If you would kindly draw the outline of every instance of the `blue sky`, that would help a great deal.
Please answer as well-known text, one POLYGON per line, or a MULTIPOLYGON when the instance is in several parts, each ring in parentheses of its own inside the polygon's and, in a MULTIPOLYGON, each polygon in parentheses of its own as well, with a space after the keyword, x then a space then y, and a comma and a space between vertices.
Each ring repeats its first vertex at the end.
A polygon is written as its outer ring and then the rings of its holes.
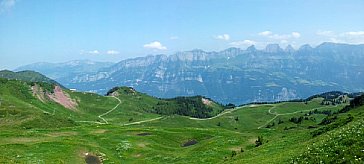
POLYGON ((13 69, 21 65, 37 62, 62 62, 71 60, 84 59, 99 61, 111 61, 116 62, 126 58, 156 54, 172 54, 178 51, 184 51, 198 48, 208 51, 217 51, 232 47, 245 48, 253 44, 262 49, 267 43, 278 43, 283 47, 291 43, 296 49, 303 44, 309 43, 314 46, 326 41, 359 44, 364 43, 364 0, 358 0, 114 0, 64 0, 60 1, 40 0, 0 0, 0 69, 13 69))

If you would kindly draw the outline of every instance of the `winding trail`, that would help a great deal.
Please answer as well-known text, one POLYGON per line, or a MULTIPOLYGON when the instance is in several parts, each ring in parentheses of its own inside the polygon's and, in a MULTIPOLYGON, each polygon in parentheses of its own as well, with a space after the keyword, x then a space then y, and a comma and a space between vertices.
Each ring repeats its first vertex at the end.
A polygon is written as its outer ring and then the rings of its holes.
MULTIPOLYGON (((116 109, 122 102, 119 98, 114 96, 109 96, 112 97, 118 100, 119 102, 118 104, 108 111, 98 116, 98 118, 99 118, 104 121, 103 122, 95 121, 77 121, 75 122, 88 123, 92 123, 101 125, 108 124, 110 123, 104 118, 103 117, 107 115, 116 109)), ((164 117, 159 117, 157 118, 156 118, 140 121, 129 123, 124 124, 121 126, 125 126, 139 124, 147 122, 149 122, 161 119, 164 117)))
POLYGON ((275 115, 275 116, 264 124, 258 127, 258 129, 260 129, 264 127, 274 120, 279 116, 285 115, 289 115, 303 112, 307 112, 312 111, 316 109, 328 108, 332 108, 337 107, 337 105, 333 106, 328 106, 330 107, 326 106, 313 108, 311 109, 298 111, 289 113, 285 113, 279 114, 275 112, 273 113, 271 110, 276 108, 277 107, 275 104, 275 106, 269 109, 268 112, 270 114, 275 115))
MULTIPOLYGON (((275 116, 262 125, 257 128, 260 129, 264 127, 270 123, 271 122, 275 120, 278 116, 289 115, 303 112, 307 112, 312 111, 316 109, 328 108, 332 108, 337 107, 337 105, 333 106, 327 106, 317 107, 310 109, 297 111, 289 113, 283 113, 279 114, 275 112, 272 112, 273 109, 277 108, 277 104, 268 104, 271 105, 275 105, 269 109, 268 112, 270 114, 275 116)), ((255 105, 246 105, 248 106, 237 107, 237 108, 225 110, 225 111, 213 117, 207 118, 199 118, 187 117, 192 120, 197 120, 201 121, 214 119, 222 116, 226 114, 231 113, 239 109, 245 108, 248 107, 252 107, 255 105)))
POLYGON ((101 124, 99 125, 105 124, 105 123, 94 121, 76 121, 74 122, 86 123, 90 123, 101 124))
MULTIPOLYGON (((318 107, 310 109, 297 111, 289 113, 283 113, 279 114, 275 112, 272 112, 273 109, 277 108, 277 106, 275 103, 274 106, 269 109, 268 112, 270 114, 275 116, 262 125, 257 128, 260 129, 264 127, 270 123, 271 122, 275 120, 278 116, 295 114, 298 113, 311 111, 317 109, 328 108, 332 108, 337 107, 337 105, 333 106, 329 106, 318 107)), ((102 125, 103 124, 109 124, 109 122, 104 118, 103 117, 115 110, 122 102, 120 99, 114 96, 109 96, 118 100, 119 102, 117 105, 108 111, 98 116, 103 122, 95 121, 77 121, 75 122, 89 123, 93 123, 102 125)), ((231 113, 237 110, 248 107, 252 107, 255 105, 245 105, 247 106, 237 107, 232 109, 228 109, 217 115, 213 117, 207 118, 199 118, 187 117, 191 120, 196 120, 201 121, 214 119, 222 116, 226 114, 231 113)), ((134 122, 124 124, 120 125, 123 126, 134 125, 143 123, 148 122, 159 120, 165 117, 160 116, 162 117, 153 118, 151 119, 134 122)))
POLYGON ((119 102, 115 107, 108 111, 98 116, 99 118, 103 120, 106 124, 109 124, 106 119, 105 119, 102 117, 112 112, 113 111, 121 104, 121 100, 117 97, 113 96, 110 96, 118 100, 119 102))
POLYGON ((116 109, 121 103, 121 100, 118 98, 114 96, 109 96, 112 97, 118 100, 119 102, 117 105, 110 110, 98 116, 99 119, 100 117, 101 121, 102 119, 104 123, 97 121, 76 121, 74 122, 88 123, 103 124, 109 124, 107 120, 102 117, 110 113, 116 109))

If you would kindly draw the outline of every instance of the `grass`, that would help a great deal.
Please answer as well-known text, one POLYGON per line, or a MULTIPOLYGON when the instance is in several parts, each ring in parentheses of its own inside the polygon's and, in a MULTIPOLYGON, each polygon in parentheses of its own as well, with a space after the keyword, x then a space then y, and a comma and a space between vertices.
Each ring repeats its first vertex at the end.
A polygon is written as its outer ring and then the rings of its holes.
POLYGON ((116 98, 87 93, 65 91, 79 103, 77 111, 69 110, 56 103, 49 102, 45 103, 40 101, 32 96, 27 85, 15 79, 1 82, 0 89, 1 103, 0 108, 0 163, 84 163, 85 154, 89 153, 103 158, 103 163, 291 163, 302 163, 306 162, 317 163, 321 161, 328 163, 337 162, 340 157, 342 163, 360 163, 363 158, 363 107, 356 108, 346 113, 340 113, 337 120, 344 119, 350 114, 353 118, 351 122, 334 128, 315 137, 311 136, 313 132, 332 125, 318 125, 326 116, 325 114, 315 113, 308 115, 310 111, 317 109, 321 111, 328 110, 336 112, 347 104, 334 105, 321 105, 322 98, 316 98, 306 103, 302 102, 286 102, 274 104, 256 105, 249 105, 227 110, 213 119, 192 119, 188 116, 174 115, 159 115, 150 111, 159 100, 141 93, 132 96, 125 94, 117 95, 121 102, 117 108, 103 117, 110 124, 96 124, 92 122, 102 122, 99 116, 115 107, 119 102, 116 98), (299 123, 293 123, 288 120, 293 117, 308 117, 299 123), (258 147, 254 146, 258 136, 263 136, 263 144, 258 147), (197 144, 186 147, 181 146, 190 140, 196 140, 197 144), (153 119, 153 120, 137 124, 127 124, 131 123, 153 119), (92 121, 90 122, 76 122, 78 121, 92 121), (335 153, 339 154, 336 158, 335 153), (274 124, 269 127, 265 126, 274 124))

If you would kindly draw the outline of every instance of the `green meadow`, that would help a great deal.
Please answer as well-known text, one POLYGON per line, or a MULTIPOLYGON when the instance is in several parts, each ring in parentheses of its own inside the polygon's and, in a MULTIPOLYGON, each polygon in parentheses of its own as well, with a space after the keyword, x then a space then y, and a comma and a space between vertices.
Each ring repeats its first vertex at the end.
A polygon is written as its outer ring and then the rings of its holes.
POLYGON ((41 101, 32 93, 31 84, 22 81, 1 79, 0 92, 0 163, 150 163, 321 163, 362 163, 364 155, 363 106, 355 106, 344 112, 339 111, 350 103, 339 103, 332 105, 321 105, 324 98, 318 97, 306 102, 286 102, 267 104, 252 104, 225 109, 215 102, 206 105, 209 117, 196 118, 188 115, 196 114, 197 98, 169 99, 159 99, 138 92, 126 87, 117 88, 110 96, 102 96, 91 93, 75 92, 64 89, 64 93, 77 102, 77 107, 73 109, 68 109, 58 103, 50 101, 41 101), (169 112, 163 113, 155 112, 159 109, 169 108, 169 112), (181 114, 181 106, 191 110, 181 114))

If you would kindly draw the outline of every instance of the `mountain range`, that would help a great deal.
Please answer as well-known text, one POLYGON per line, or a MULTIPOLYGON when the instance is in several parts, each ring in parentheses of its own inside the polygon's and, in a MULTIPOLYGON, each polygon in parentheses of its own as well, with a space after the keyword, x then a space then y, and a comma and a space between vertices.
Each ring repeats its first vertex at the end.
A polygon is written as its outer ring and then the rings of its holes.
POLYGON ((140 91, 157 97, 168 98, 178 96, 187 96, 200 95, 208 97, 221 103, 231 103, 240 104, 258 101, 280 101, 303 98, 307 97, 316 93, 335 90, 350 92, 364 91, 364 64, 364 45, 356 45, 332 43, 327 42, 314 47, 305 44, 296 50, 292 46, 288 46, 284 49, 277 44, 268 44, 265 49, 259 50, 252 45, 245 50, 237 48, 231 48, 216 52, 208 52, 198 49, 190 51, 178 52, 172 55, 153 55, 123 60, 117 63, 107 63, 84 61, 75 61, 59 64, 37 63, 17 68, 16 71, 27 70, 37 71, 59 82, 66 87, 83 91, 89 91, 104 94, 114 86, 130 86, 140 91))

